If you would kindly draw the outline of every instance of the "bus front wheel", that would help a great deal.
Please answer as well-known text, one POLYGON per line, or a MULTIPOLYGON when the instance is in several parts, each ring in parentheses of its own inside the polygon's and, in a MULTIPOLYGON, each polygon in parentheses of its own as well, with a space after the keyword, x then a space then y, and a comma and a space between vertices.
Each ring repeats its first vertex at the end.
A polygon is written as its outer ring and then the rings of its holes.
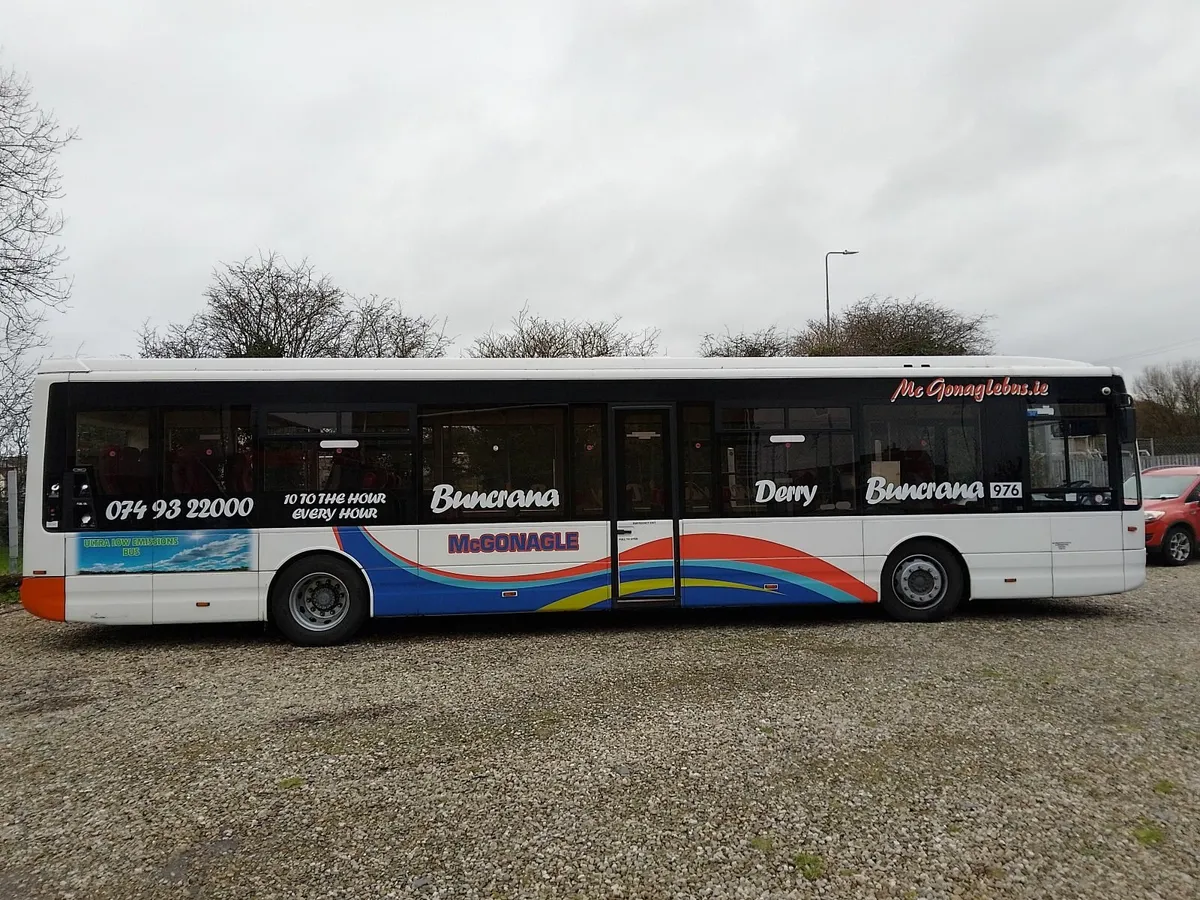
POLYGON ((880 602, 889 615, 900 621, 924 622, 937 621, 950 615, 964 599, 966 580, 962 565, 953 553, 944 545, 935 541, 920 540, 911 542, 900 547, 888 558, 881 576, 880 602))
POLYGON ((296 644, 308 646, 328 646, 347 640, 359 630, 369 614, 369 599, 366 584, 360 572, 346 560, 330 555, 315 555, 301 559, 284 568, 272 588, 270 602, 273 621, 286 638, 296 644))

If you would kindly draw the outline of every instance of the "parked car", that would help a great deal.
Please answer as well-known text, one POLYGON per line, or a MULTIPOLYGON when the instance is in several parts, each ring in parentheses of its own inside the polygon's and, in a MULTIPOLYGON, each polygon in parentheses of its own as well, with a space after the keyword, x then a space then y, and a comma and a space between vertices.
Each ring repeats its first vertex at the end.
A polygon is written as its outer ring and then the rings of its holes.
POLYGON ((1143 471, 1141 476, 1145 522, 1145 542, 1147 551, 1158 554, 1167 565, 1184 565, 1196 554, 1197 537, 1200 532, 1200 466, 1176 466, 1172 467, 1157 467, 1143 471))

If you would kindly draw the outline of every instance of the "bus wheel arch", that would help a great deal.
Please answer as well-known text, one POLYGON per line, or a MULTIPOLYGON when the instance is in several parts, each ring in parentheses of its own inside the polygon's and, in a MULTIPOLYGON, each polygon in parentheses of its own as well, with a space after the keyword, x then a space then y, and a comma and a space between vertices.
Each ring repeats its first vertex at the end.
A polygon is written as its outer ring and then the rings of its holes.
POLYGON ((280 566, 272 578, 267 594, 267 619, 291 642, 305 646, 324 646, 344 642, 358 632, 371 613, 373 600, 370 581, 359 562, 342 552, 331 549, 314 549, 295 554, 280 566))
POLYGON ((906 539, 893 548, 886 559, 880 574, 880 604, 894 618, 903 621, 927 622, 940 620, 950 615, 970 597, 970 570, 960 551, 946 539, 932 535, 918 535, 906 539))

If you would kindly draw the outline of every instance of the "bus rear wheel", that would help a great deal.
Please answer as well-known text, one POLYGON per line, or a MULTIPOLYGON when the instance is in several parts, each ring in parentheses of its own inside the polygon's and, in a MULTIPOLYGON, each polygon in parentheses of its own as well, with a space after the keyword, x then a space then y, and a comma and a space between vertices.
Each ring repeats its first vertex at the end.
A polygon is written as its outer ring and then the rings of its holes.
POLYGON ((950 615, 964 599, 966 580, 962 565, 946 546, 936 541, 919 540, 902 545, 887 559, 882 573, 880 597, 881 604, 892 618, 903 621, 927 622, 940 620, 950 615))
POLYGON ((331 555, 315 555, 300 560, 286 567, 279 575, 272 588, 270 602, 273 621, 286 638, 294 643, 305 646, 326 646, 344 642, 359 630, 369 614, 369 598, 365 582, 357 568, 345 560, 331 555))

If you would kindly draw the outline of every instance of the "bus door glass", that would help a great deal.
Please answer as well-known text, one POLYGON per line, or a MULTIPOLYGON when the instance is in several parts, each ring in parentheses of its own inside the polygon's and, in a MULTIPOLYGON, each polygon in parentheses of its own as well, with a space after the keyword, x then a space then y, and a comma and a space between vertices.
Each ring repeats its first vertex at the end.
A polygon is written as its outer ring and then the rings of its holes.
POLYGON ((677 597, 677 547, 673 484, 671 414, 668 408, 618 408, 614 409, 613 443, 615 512, 613 543, 615 550, 615 599, 619 602, 662 601, 677 597))

